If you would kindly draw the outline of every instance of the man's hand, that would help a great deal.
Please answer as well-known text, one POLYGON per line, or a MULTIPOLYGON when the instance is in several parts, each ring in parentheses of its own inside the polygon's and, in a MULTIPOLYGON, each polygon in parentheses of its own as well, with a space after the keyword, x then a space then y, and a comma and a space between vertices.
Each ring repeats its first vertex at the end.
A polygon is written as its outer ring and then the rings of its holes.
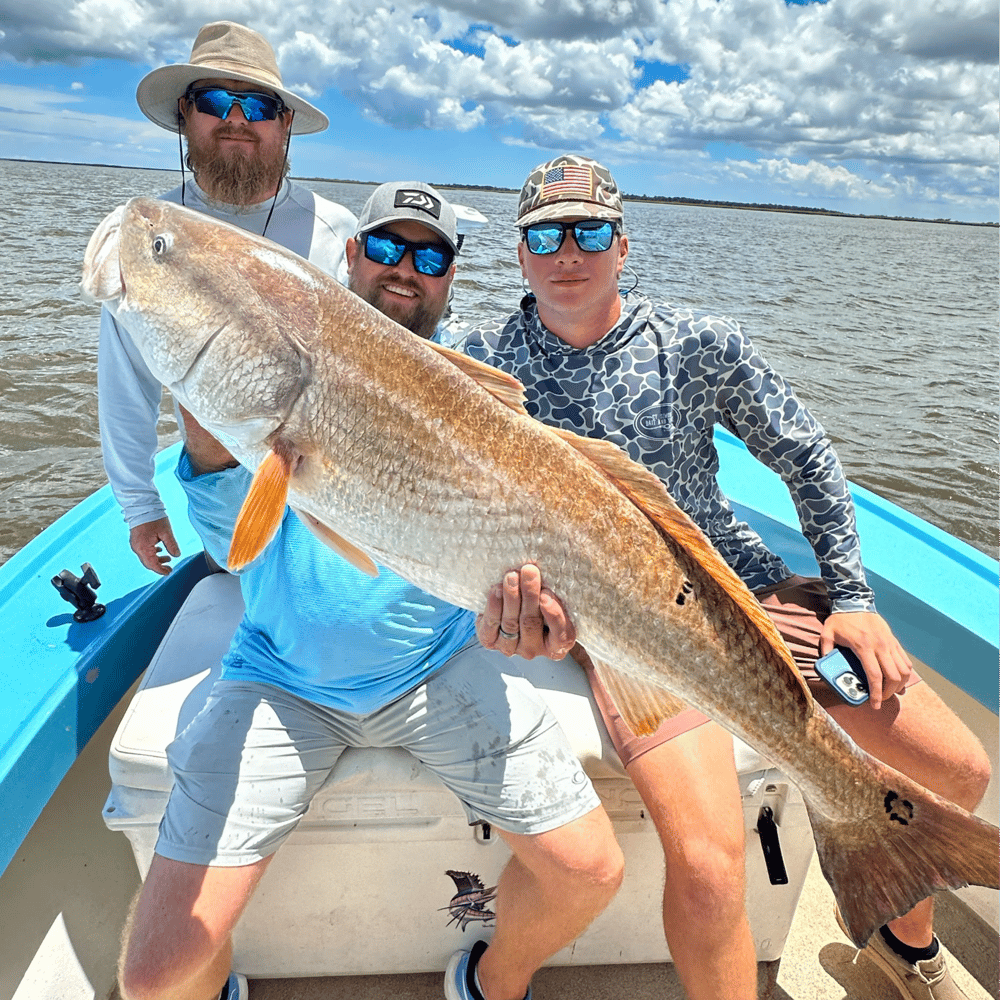
POLYGON ((206 431, 184 407, 178 404, 184 427, 185 446, 194 474, 198 476, 228 468, 233 468, 240 465, 228 450, 213 436, 206 431))
POLYGON ((130 546, 145 567, 161 575, 167 575, 172 571, 168 564, 171 557, 178 557, 181 551, 175 539, 168 517, 137 525, 130 530, 130 546), (159 546, 161 542, 166 552, 161 552, 159 546))
POLYGON ((834 612, 825 622, 820 641, 820 654, 824 655, 836 645, 848 646, 860 657, 867 678, 869 690, 869 704, 877 711, 884 701, 897 692, 902 693, 912 673, 912 664, 885 620, 875 612, 834 612))
POLYGON ((560 600, 547 588, 542 586, 540 571, 536 565, 527 564, 518 571, 514 569, 505 574, 503 581, 492 588, 488 595, 485 611, 476 618, 477 637, 484 648, 495 649, 507 656, 517 655, 529 660, 540 654, 559 661, 574 646, 576 633, 560 600))

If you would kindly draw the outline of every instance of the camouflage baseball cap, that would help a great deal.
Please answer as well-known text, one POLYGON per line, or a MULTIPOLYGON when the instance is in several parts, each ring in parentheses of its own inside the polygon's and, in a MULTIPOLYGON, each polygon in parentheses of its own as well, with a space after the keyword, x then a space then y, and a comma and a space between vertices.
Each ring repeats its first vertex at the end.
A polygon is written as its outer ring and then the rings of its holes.
POLYGON ((529 174, 520 193, 516 225, 522 227, 544 220, 580 217, 589 217, 619 221, 623 220, 623 204, 620 192, 610 172, 596 161, 579 155, 565 154, 534 168, 529 174))

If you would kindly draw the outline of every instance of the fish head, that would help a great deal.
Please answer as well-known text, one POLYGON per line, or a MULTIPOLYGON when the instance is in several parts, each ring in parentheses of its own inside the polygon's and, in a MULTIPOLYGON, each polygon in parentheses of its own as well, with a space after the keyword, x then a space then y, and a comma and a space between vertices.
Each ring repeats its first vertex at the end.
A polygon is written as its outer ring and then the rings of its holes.
POLYGON ((257 443, 282 424, 310 376, 310 351, 291 334, 311 312, 318 313, 315 277, 302 259, 271 242, 182 206, 150 198, 134 198, 107 217, 93 234, 85 258, 82 287, 89 296, 104 302, 126 329, 153 375, 210 431, 230 445, 245 439, 248 445, 257 443))

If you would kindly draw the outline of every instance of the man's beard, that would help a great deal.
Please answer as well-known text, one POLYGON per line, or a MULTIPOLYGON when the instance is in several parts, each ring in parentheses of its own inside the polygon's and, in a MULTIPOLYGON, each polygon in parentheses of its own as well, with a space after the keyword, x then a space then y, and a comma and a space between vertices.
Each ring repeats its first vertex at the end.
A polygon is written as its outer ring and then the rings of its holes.
POLYGON ((372 292, 369 303, 388 317, 423 339, 430 339, 435 332, 441 315, 428 306, 425 301, 421 301, 413 310, 396 310, 400 304, 380 287, 376 287, 372 292))
POLYGON ((214 134, 211 140, 204 147, 188 144, 187 163, 194 174, 199 187, 215 200, 232 205, 255 205, 266 199, 291 169, 284 149, 262 148, 256 136, 252 136, 253 148, 244 149, 234 146, 220 147, 219 139, 228 135, 247 134, 234 131, 214 134))

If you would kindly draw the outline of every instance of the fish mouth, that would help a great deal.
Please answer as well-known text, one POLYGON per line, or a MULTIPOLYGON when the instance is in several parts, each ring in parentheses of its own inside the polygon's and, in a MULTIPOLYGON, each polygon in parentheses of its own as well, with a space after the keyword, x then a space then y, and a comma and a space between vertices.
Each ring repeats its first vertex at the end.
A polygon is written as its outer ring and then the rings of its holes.
POLYGON ((124 276, 121 269, 120 248, 120 235, 125 206, 119 206, 102 220, 90 238, 85 253, 80 285, 82 296, 92 303, 108 302, 115 299, 124 299, 126 291, 124 276))

